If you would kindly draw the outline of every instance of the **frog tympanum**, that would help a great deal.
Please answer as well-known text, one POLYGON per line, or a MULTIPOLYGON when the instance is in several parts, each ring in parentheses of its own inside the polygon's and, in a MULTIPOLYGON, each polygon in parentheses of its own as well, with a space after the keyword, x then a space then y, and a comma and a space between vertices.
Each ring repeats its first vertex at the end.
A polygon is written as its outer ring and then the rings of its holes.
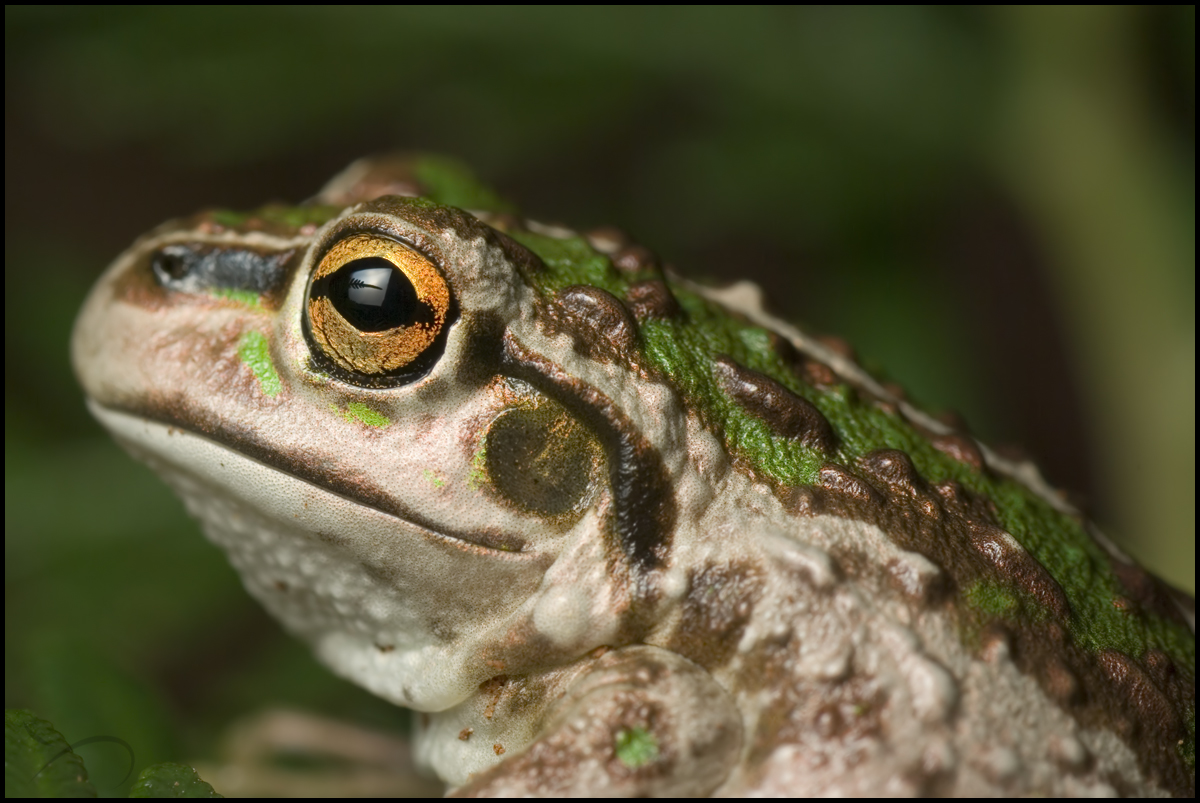
POLYGON ((861 368, 840 340, 815 337, 766 313, 753 284, 720 288, 687 280, 612 228, 582 233, 526 219, 452 163, 429 157, 384 157, 355 163, 306 205, 206 212, 159 226, 118 258, 92 292, 74 330, 73 360, 92 412, 126 448, 169 482, 261 603, 337 674, 418 713, 415 757, 459 794, 614 795, 1070 795, 1194 793, 1194 603, 1160 584, 1118 551, 1027 462, 1013 462, 920 410, 861 368))

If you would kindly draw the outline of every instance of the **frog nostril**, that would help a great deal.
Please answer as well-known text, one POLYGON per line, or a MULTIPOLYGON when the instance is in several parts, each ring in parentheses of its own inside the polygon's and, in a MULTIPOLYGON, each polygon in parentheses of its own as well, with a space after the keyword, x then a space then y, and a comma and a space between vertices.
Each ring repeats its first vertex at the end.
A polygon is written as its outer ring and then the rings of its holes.
POLYGON ((190 270, 190 266, 184 255, 171 248, 166 248, 153 255, 151 262, 152 269, 161 281, 177 281, 186 277, 190 270))

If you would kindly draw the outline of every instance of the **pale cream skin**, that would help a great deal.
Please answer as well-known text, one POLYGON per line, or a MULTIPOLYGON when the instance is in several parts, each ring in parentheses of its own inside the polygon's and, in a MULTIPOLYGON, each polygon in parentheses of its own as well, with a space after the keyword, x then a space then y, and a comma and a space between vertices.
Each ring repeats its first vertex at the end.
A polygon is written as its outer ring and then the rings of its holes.
MULTIPOLYGON (((796 515, 770 487, 741 470, 672 387, 635 365, 581 356, 575 333, 551 325, 508 254, 465 213, 439 217, 398 204, 356 206, 302 235, 178 228, 150 234, 118 259, 93 291, 73 333, 73 360, 94 414, 132 454, 160 472, 240 573, 248 590, 334 672, 399 705, 424 712, 415 756, 460 795, 737 795, 1112 794, 1111 780, 1153 794, 1130 748, 1112 733, 1084 728, 1016 668, 1002 639, 981 652, 964 647, 953 619, 927 603, 942 571, 922 555, 900 549, 878 525, 833 515, 796 515), (523 378, 551 367, 559 383, 580 383, 609 401, 628 429, 659 459, 674 509, 661 561, 640 567, 613 538, 617 499, 610 484, 611 453, 603 453, 571 513, 547 517, 513 503, 480 468, 487 429, 502 411, 544 404, 545 393, 523 378), (419 245, 447 277, 460 316, 445 336, 444 351, 423 377, 394 388, 360 388, 320 371, 302 327, 310 278, 325 246, 346 232, 366 229, 419 245), (201 294, 181 299, 129 279, 167 242, 295 252, 295 264, 276 309, 201 294), (279 385, 274 395, 243 355, 248 332, 263 335, 279 385), (479 346, 488 338, 527 374, 510 378, 479 346)), ((710 294, 770 328, 852 384, 886 396, 856 365, 763 313, 753 296, 710 294)), ((987 463, 1061 503, 1029 467, 1005 463, 985 450, 987 463)), ((324 192, 327 199, 345 191, 345 179, 324 192)))

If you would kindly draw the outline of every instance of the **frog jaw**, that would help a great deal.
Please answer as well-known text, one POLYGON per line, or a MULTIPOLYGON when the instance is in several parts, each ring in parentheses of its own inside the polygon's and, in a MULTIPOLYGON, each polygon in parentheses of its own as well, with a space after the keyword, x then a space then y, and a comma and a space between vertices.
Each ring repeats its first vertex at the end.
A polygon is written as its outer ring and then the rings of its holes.
POLYGON ((273 468, 198 435, 92 403, 89 408, 125 448, 164 477, 202 523, 207 536, 226 551, 250 592, 294 634, 312 644, 321 660, 339 674, 396 703, 425 711, 443 710, 462 701, 496 671, 478 656, 494 653, 482 647, 491 634, 507 631, 540 585, 550 559, 538 553, 495 550, 437 532, 360 503, 273 468), (462 594, 464 588, 478 589, 480 593, 462 594))

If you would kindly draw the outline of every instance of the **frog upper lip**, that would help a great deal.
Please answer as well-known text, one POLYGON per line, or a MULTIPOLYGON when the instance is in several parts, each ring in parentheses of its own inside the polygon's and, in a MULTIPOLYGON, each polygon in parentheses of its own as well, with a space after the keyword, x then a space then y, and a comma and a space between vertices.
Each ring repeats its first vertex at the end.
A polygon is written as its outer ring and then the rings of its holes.
POLYGON ((338 496, 356 505, 399 520, 426 531, 432 535, 465 545, 502 559, 533 559, 538 554, 528 549, 526 543, 515 537, 486 533, 473 536, 448 530, 405 508, 378 488, 366 483, 354 483, 313 469, 307 463, 275 450, 268 449, 254 438, 240 438, 226 430, 220 431, 228 437, 217 437, 182 423, 171 416, 131 410, 103 403, 89 397, 86 402, 93 415, 117 437, 167 460, 183 471, 194 474, 190 466, 171 458, 167 439, 187 436, 261 465, 270 470, 338 496), (146 430, 147 426, 161 431, 146 430))

